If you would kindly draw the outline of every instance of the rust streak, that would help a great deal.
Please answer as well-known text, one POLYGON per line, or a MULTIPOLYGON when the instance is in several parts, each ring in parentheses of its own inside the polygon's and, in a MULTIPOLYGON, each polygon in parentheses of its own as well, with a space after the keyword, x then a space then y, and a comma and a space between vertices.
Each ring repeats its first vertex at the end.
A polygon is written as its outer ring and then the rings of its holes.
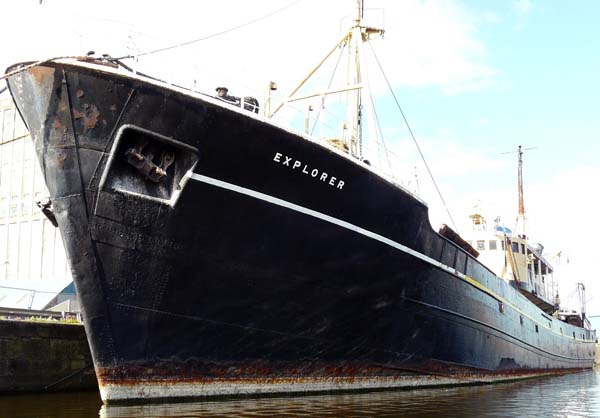
POLYGON ((46 78, 51 77, 52 77, 54 73, 54 69, 50 67, 37 66, 30 69, 29 72, 31 74, 38 84, 42 85, 45 84, 46 78))
POLYGON ((472 375, 466 379, 462 376, 413 375, 415 374, 393 375, 353 376, 285 376, 281 377, 275 376, 256 377, 236 376, 224 376, 202 377, 198 376, 158 377, 145 378, 133 377, 110 378, 100 375, 99 380, 101 387, 110 384, 124 386, 179 384, 185 383, 202 384, 223 384, 227 385, 244 384, 260 385, 267 384, 277 384, 281 385, 315 383, 325 382, 356 383, 371 379, 379 379, 391 382, 409 381, 413 382, 420 381, 433 383, 453 380, 457 384, 482 384, 510 380, 518 380, 544 376, 562 375, 582 371, 582 369, 557 369, 552 370, 540 370, 536 372, 526 371, 519 373, 484 373, 472 375))
POLYGON ((104 384, 133 385, 140 384, 163 384, 194 383, 209 384, 213 383, 244 384, 259 384, 270 383, 289 384, 312 383, 333 380, 341 382, 351 383, 371 378, 398 381, 409 379, 420 379, 434 382, 438 380, 451 379, 464 384, 481 383, 528 378, 549 375, 558 375, 580 371, 582 369, 516 369, 489 371, 459 367, 454 370, 436 370, 436 368, 418 369, 371 365, 362 367, 332 366, 301 371, 295 368, 278 370, 277 372, 266 367, 248 365, 244 367, 233 367, 183 368, 174 366, 170 368, 154 367, 98 367, 96 371, 100 382, 104 384))
POLYGON ((89 129, 93 129, 96 125, 99 119, 100 113, 97 107, 94 105, 83 104, 84 110, 80 111, 77 109, 73 108, 72 113, 74 119, 79 120, 83 120, 83 126, 85 130, 89 129))
POLYGON ((64 168, 64 164, 67 157, 65 153, 63 152, 59 152, 57 155, 57 165, 58 169, 62 169, 64 168))
POLYGON ((58 117, 55 117, 54 121, 53 122, 52 127, 56 130, 60 130, 64 129, 64 126, 58 117))

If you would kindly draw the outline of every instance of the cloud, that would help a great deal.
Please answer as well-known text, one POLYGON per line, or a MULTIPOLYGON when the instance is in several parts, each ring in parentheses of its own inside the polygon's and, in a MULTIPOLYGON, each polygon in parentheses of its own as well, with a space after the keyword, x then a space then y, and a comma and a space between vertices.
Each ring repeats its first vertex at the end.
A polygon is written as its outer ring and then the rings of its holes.
MULTIPOLYGON (((499 188, 504 186, 496 181, 504 176, 513 162, 495 157, 495 151, 482 148, 475 148, 462 145, 451 135, 437 137, 426 137, 418 140, 422 152, 456 224, 459 230, 463 231, 474 204, 481 202, 496 209, 502 206, 502 212, 495 212, 494 216, 501 215, 508 211, 506 197, 515 193, 511 190, 498 195, 499 188), (487 186, 481 187, 481 182, 487 186)), ((406 188, 420 197, 428 204, 430 211, 430 220, 435 229, 443 223, 452 223, 424 164, 411 138, 403 137, 388 145, 388 153, 392 160, 392 176, 406 188)), ((371 157, 373 161, 380 165, 383 172, 391 172, 385 160, 387 154, 381 150, 378 157, 371 157)))
MULTIPOLYGON (((575 290, 578 282, 583 282, 587 290, 587 298, 591 300, 587 305, 588 315, 600 315, 600 283, 592 278, 597 268, 597 238, 600 234, 600 222, 596 221, 600 208, 600 191, 590 186, 590 182, 600 177, 600 166, 580 166, 572 169, 563 170, 558 167, 553 174, 540 180, 525 179, 525 205, 527 220, 527 232, 532 242, 541 242, 545 247, 545 255, 555 267, 555 279, 558 283, 563 306, 572 309, 580 309, 575 290), (563 257, 552 257, 560 251, 563 257)), ((449 134, 445 136, 424 138, 418 140, 460 233, 467 237, 470 227, 469 216, 477 205, 489 222, 499 215, 506 226, 513 229, 517 214, 516 164, 513 158, 501 158, 494 149, 476 148, 460 145, 457 139, 449 134)), ((403 185, 423 198, 428 204, 431 223, 435 230, 443 223, 450 223, 449 217, 410 138, 404 138, 392 144, 391 151, 396 160, 395 171, 397 177, 404 180, 403 185)))
MULTIPOLYGON (((68 54, 81 54, 91 50, 116 56, 168 46, 220 32, 257 18, 283 6, 282 0, 198 2, 171 0, 166 8, 164 2, 147 1, 142 8, 135 2, 105 0, 100 7, 78 0, 45 0, 43 7, 35 1, 24 2, 15 0, 2 6, 7 15, 24 17, 20 19, 5 19, 0 27, 2 39, 19 38, 19 42, 5 42, 0 58, 2 66, 21 60, 30 60, 68 54), (119 10, 119 17, 115 19, 115 10, 119 10)), ((218 84, 226 83, 237 94, 251 93, 262 100, 267 82, 273 80, 279 84, 278 94, 287 93, 340 37, 351 13, 352 1, 333 0, 327 1, 305 0, 289 9, 261 22, 188 46, 141 58, 127 64, 183 85, 210 91, 218 84)), ((399 2, 370 2, 369 7, 385 6, 385 12, 372 14, 373 24, 385 23, 385 37, 372 43, 393 87, 434 87, 449 95, 488 89, 502 83, 503 72, 489 63, 488 52, 479 34, 480 26, 496 24, 501 17, 489 12, 475 12, 456 0, 406 0, 399 2)), ((598 194, 589 185, 591 179, 600 178, 599 169, 587 167, 557 174, 526 199, 532 232, 551 249, 565 249, 570 255, 570 266, 576 281, 596 270, 593 238, 600 234, 595 218, 600 211, 598 194), (560 243, 556 237, 564 237, 560 243)), ((502 214, 507 221, 515 218, 514 186, 497 185, 495 176, 507 168, 485 151, 459 146, 456 137, 421 138, 420 143, 441 189, 457 221, 480 199, 493 215, 502 214), (487 187, 475 187, 473 179, 489 179, 487 187)), ((443 208, 411 140, 397 133, 390 152, 400 157, 393 172, 400 178, 408 178, 407 187, 417 189, 417 173, 420 193, 430 204, 432 220, 440 222, 446 219, 443 208)), ((512 10, 521 17, 530 13, 535 9, 531 0, 518 0, 512 2, 512 10)), ((285 121, 304 117, 307 107, 299 104, 282 117, 285 121)), ((376 95, 384 91, 384 81, 372 71, 373 89, 376 95)), ((318 75, 327 84, 332 68, 331 64, 318 75)), ((597 283, 588 283, 589 289, 600 295, 597 283)), ((323 116, 327 123, 333 116, 328 113, 323 116)), ((328 106, 325 111, 333 113, 335 106, 328 106)), ((340 128, 331 121, 332 129, 340 128)))
POLYGON ((386 15, 386 20, 398 23, 387 30, 385 40, 376 44, 382 53, 389 74, 394 74, 396 85, 421 86, 437 86, 446 92, 454 94, 464 91, 486 88, 494 84, 501 74, 499 70, 486 63, 487 53, 485 46, 478 38, 478 25, 489 19, 485 16, 478 16, 465 9, 459 2, 448 1, 419 1, 395 2, 386 15))
MULTIPOLYGON (((90 50, 116 56, 168 46, 224 31, 267 14, 284 6, 280 0, 264 0, 260 2, 229 0, 208 3, 171 0, 168 7, 153 1, 146 2, 144 6, 115 0, 106 0, 101 8, 86 9, 79 0, 46 0, 43 6, 37 6, 37 2, 23 3, 16 1, 5 7, 13 15, 28 16, 30 26, 35 26, 44 37, 22 29, 22 22, 7 20, 0 29, 4 39, 19 33, 20 44, 2 48, 5 60, 26 60, 66 54, 82 54, 90 50), (116 9, 121 11, 117 20, 113 15, 116 9)), ((282 92, 289 91, 335 42, 349 21, 354 3, 347 0, 334 0, 318 3, 318 13, 315 7, 316 0, 305 0, 286 10, 260 22, 187 46, 145 57, 130 63, 158 76, 171 79, 180 84, 212 89, 215 84, 226 82, 238 89, 254 91, 254 95, 263 95, 266 83, 272 79, 278 82, 282 92)), ((368 7, 385 7, 385 11, 375 10, 365 14, 377 25, 385 24, 385 39, 375 41, 374 46, 393 86, 437 86, 452 94, 490 87, 502 73, 486 63, 486 48, 477 38, 478 19, 455 0, 407 0, 402 2, 371 2, 368 7)), ((374 81, 374 91, 381 91, 382 81, 374 81)), ((330 73, 321 74, 322 80, 328 80, 330 73)))
MULTIPOLYGON (((590 186, 590 180, 600 178, 600 167, 586 166, 568 170, 558 170, 551 176, 533 184, 526 177, 525 206, 527 221, 527 234, 532 242, 540 242, 545 246, 544 254, 555 267, 555 279, 558 283, 563 306, 572 309, 579 309, 575 291, 578 282, 584 282, 588 298, 594 297, 593 302, 588 304, 588 314, 600 315, 600 283, 592 277, 597 268, 597 238, 600 234, 600 223, 595 221, 600 210, 600 192, 590 186), (563 256, 553 258, 560 250, 563 256)), ((492 167, 484 168, 489 162, 484 153, 473 152, 467 165, 474 169, 465 175, 485 178, 484 185, 478 185, 474 182, 465 182, 465 176, 441 176, 442 190, 463 236, 470 230, 468 218, 475 204, 479 204, 482 213, 489 221, 499 215, 506 226, 512 229, 517 215, 516 175, 510 175, 515 166, 509 162, 510 167, 498 163, 492 167), (472 165, 473 159, 477 159, 479 154, 481 159, 479 164, 472 165), (510 176, 508 184, 505 180, 507 171, 510 176)), ((447 222, 447 217, 437 197, 429 190, 432 224, 447 222)), ((462 150, 457 148, 457 154, 462 150)))
MULTIPOLYGON (((590 182, 600 177, 600 166, 580 166, 569 170, 557 169, 552 175, 535 183, 526 178, 525 205, 527 220, 527 233, 532 242, 541 242, 545 248, 545 255, 555 267, 554 278, 558 285, 563 307, 571 309, 580 309, 575 290, 578 282, 583 282, 586 287, 588 300, 587 309, 589 315, 600 315, 600 283, 592 277, 597 268, 597 238, 600 234, 600 222, 596 222, 600 207, 600 191, 590 186, 590 182), (560 250, 562 254, 560 258, 554 257, 560 250)), ((421 140, 421 146, 460 232, 466 237, 470 228, 468 216, 477 204, 488 222, 499 215, 506 226, 513 229, 517 214, 516 168, 513 160, 494 157, 495 153, 482 149, 472 149, 458 145, 450 138, 442 138, 421 140)), ((448 215, 422 165, 417 168, 419 175, 419 194, 429 205, 431 223, 435 229, 442 223, 449 223, 448 215)), ((405 185, 414 192, 414 180, 415 164, 404 162, 403 178, 410 178, 411 170, 413 180, 405 185)), ((395 149, 401 155, 410 155, 410 144, 406 142, 395 149)))
POLYGON ((517 15, 522 16, 529 14, 533 9, 533 5, 531 1, 532 0, 513 0, 512 5, 513 10, 514 10, 517 15))
MULTIPOLYGON (((437 137, 427 137, 418 139, 419 146, 435 176, 448 179, 460 179, 474 174, 493 173, 505 170, 509 163, 504 159, 493 158, 494 151, 462 145, 451 135, 437 137)), ((412 171, 416 167, 424 166, 422 160, 412 138, 405 136, 388 144, 388 153, 393 158, 397 177, 402 178, 406 173, 404 168, 408 167, 408 171, 412 171)))
POLYGON ((470 79, 455 83, 442 86, 442 92, 448 95, 455 95, 467 92, 473 92, 483 90, 497 85, 495 78, 501 74, 499 71, 489 71, 488 77, 470 79))
MULTIPOLYGON (((600 208, 600 192, 589 184, 591 180, 600 178, 600 167, 587 166, 559 172, 531 191, 528 205, 526 209, 531 223, 531 235, 536 237, 545 244, 549 252, 554 253, 560 251, 570 260, 567 266, 563 261, 559 282, 563 299, 573 293, 576 283, 583 282, 588 290, 588 298, 592 295, 600 295, 600 283, 592 278, 597 268, 597 238, 600 234, 600 224, 596 221, 600 208)), ((600 302, 595 298, 595 303, 588 305, 588 311, 600 316, 600 302)))

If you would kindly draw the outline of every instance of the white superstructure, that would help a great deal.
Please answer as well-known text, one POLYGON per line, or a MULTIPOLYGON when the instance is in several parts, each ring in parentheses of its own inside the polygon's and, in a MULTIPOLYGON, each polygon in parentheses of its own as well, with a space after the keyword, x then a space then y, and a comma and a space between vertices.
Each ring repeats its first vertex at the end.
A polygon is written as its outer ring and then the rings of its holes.
POLYGON ((516 235, 509 229, 496 223, 488 225, 485 217, 479 213, 475 213, 470 216, 472 223, 472 230, 466 233, 465 237, 468 243, 479 252, 479 260, 494 272, 498 276, 514 284, 528 298, 546 312, 551 313, 555 310, 556 300, 556 285, 554 281, 553 268, 550 263, 543 255, 543 245, 530 243, 525 235, 516 235))

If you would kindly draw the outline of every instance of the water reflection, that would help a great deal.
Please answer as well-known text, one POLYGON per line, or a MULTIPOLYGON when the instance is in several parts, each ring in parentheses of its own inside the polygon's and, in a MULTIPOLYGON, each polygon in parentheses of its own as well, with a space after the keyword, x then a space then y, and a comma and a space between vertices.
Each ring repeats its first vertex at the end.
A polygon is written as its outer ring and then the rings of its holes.
POLYGON ((504 384, 442 389, 365 393, 246 399, 208 400, 185 403, 165 403, 130 405, 102 405, 97 392, 9 396, 0 396, 0 418, 56 418, 103 417, 107 418, 170 417, 332 417, 496 417, 600 417, 600 370, 583 373, 504 384))
POLYGON ((69 418, 96 417, 102 403, 98 391, 89 391, 88 392, 66 393, 28 394, 5 396, 7 395, 0 396, 0 418, 69 418))
POLYGON ((600 375, 598 371, 498 385, 412 391, 392 391, 371 393, 227 400, 135 405, 103 405, 99 415, 104 418, 125 417, 270 417, 276 416, 289 417, 399 417, 520 417, 536 416, 551 417, 600 417, 600 375))

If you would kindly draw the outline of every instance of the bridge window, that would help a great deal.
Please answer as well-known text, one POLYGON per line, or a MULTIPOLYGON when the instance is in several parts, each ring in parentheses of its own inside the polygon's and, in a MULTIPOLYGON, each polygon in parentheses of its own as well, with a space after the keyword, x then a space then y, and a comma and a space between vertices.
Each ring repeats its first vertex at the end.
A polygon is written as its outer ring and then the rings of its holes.
POLYGON ((497 241, 495 240, 490 240, 489 243, 489 249, 492 250, 497 250, 497 241))
POLYGON ((519 244, 516 242, 512 242, 512 250, 514 253, 518 253, 519 251, 519 244))
POLYGON ((538 325, 535 325, 535 331, 538 332, 539 332, 539 330, 538 325))
POLYGON ((477 249, 478 251, 485 250, 485 241, 483 240, 478 240, 477 243, 477 249))

